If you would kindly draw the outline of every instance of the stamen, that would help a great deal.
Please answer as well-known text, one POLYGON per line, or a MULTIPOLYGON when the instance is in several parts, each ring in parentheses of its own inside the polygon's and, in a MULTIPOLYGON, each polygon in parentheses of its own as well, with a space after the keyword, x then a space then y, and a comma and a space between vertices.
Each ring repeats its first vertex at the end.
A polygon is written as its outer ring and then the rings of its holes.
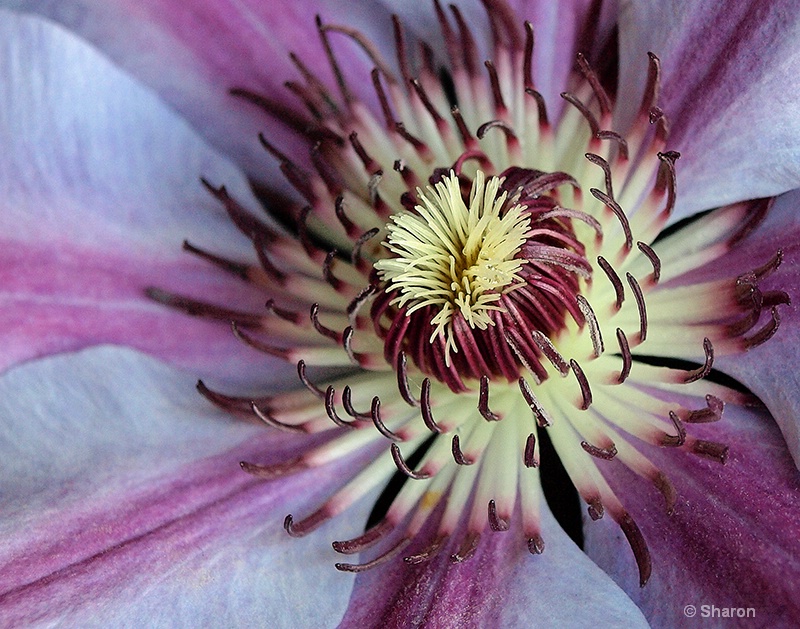
POLYGON ((452 453, 454 460, 458 465, 462 465, 466 466, 474 464, 475 461, 473 459, 465 457, 461 449, 459 435, 454 433, 452 441, 452 453))
POLYGON ((600 83, 599 78, 589 65, 583 53, 577 53, 577 64, 580 71, 588 82, 597 98, 601 113, 604 117, 611 114, 611 105, 609 97, 600 83))
POLYGON ((287 424, 276 419, 267 412, 260 409, 255 401, 251 401, 250 406, 253 413, 261 420, 268 425, 287 432, 292 432, 296 433, 301 432, 306 432, 302 425, 295 425, 287 424))
POLYGON ((503 99, 498 77, 497 72, 492 62, 487 59, 484 63, 489 75, 495 110, 502 112, 507 109, 503 99))
POLYGON ((670 411, 669 416, 677 432, 677 436, 664 435, 662 439, 662 445, 669 447, 679 447, 685 444, 686 438, 686 431, 681 420, 674 411, 670 411))
POLYGON ((602 448, 595 446, 584 440, 580 444, 583 449, 589 454, 597 458, 605 460, 612 460, 617 454, 617 449, 613 443, 609 446, 602 448))
POLYGON ((335 407, 335 388, 331 385, 327 387, 325 398, 325 409, 328 416, 337 426, 353 428, 352 423, 341 418, 338 414, 335 407))
POLYGON ((710 374, 714 360, 714 350, 711 341, 706 337, 703 341, 703 347, 705 355, 705 360, 703 366, 687 373, 686 377, 684 379, 684 383, 691 383, 706 377, 710 374))
POLYGON ((411 469, 407 464, 403 458, 400 450, 396 443, 392 443, 390 449, 393 460, 398 469, 411 479, 418 480, 422 480, 430 478, 431 474, 423 471, 417 472, 411 469))
POLYGON ((640 578, 640 587, 644 587, 650 578, 652 569, 652 563, 648 547, 640 530, 631 516, 625 511, 618 521, 618 522, 633 552, 639 572, 640 578))
POLYGON ((527 540, 527 545, 528 549, 531 554, 542 554, 545 548, 543 538, 536 536, 538 537, 532 537, 527 540))
POLYGON ((632 250, 633 240, 630 224, 624 211, 614 199, 607 194, 595 188, 591 188, 590 193, 612 211, 617 218, 623 229, 625 237, 625 250, 628 251, 632 250))
MULTIPOLYGON (((405 352, 401 351, 397 356, 396 365, 398 388, 402 398, 409 405, 413 407, 417 407, 420 405, 420 401, 416 400, 411 393, 407 375, 407 357, 405 352)), ((428 390, 430 387, 430 381, 428 384, 428 390)), ((424 389, 424 382, 423 384, 423 391, 424 389)))
POLYGON ((690 411, 682 420, 687 423, 705 423, 717 421, 721 419, 724 409, 724 401, 713 395, 709 394, 705 396, 707 407, 706 409, 696 410, 690 411))
POLYGON ((457 552, 451 555, 451 563, 461 563, 471 558, 477 548, 480 538, 480 533, 474 532, 469 532, 460 546, 457 552))
POLYGON ((339 343, 342 342, 342 335, 339 333, 321 324, 318 317, 320 308, 318 303, 316 303, 311 306, 310 313, 310 318, 315 329, 318 333, 339 343))
POLYGON ((653 267, 652 282, 654 285, 658 283, 660 278, 661 264, 659 257, 653 249, 645 243, 637 240, 637 246, 642 253, 649 259, 653 267))
POLYGON ((421 414, 423 421, 428 429, 432 432, 437 433, 442 433, 446 431, 442 428, 434 421, 430 399, 431 379, 426 377, 423 381, 421 387, 421 414))
POLYGON ((579 294, 576 298, 578 305, 588 324, 595 357, 600 357, 604 351, 604 345, 598 321, 591 306, 584 296, 579 294))
POLYGON ((335 566, 337 570, 345 572, 360 573, 380 565, 386 563, 401 553, 411 542, 411 538, 402 538, 386 552, 374 559, 363 564, 336 563, 335 566))
POLYGON ((509 524, 505 519, 498 517, 496 504, 494 498, 488 501, 488 520, 491 530, 495 532, 503 532, 508 530, 509 524))
POLYGON ((593 153, 584 153, 587 160, 601 167, 604 173, 606 194, 609 198, 614 198, 612 179, 610 166, 606 160, 600 156, 593 153))
POLYGON ((533 413, 539 426, 544 428, 552 425, 553 421, 545 409, 540 403, 534 394, 526 380, 520 376, 518 383, 520 389, 523 396, 533 413))
POLYGON ((297 370, 299 378, 305 387, 312 393, 321 399, 325 399, 326 394, 309 380, 306 373, 306 362, 302 359, 297 362, 297 370))
POLYGON ((371 411, 371 417, 374 425, 383 436, 395 442, 398 442, 403 440, 400 436, 388 429, 383 422, 380 415, 380 400, 378 396, 372 398, 371 411))
POLYGON ((699 455, 716 461, 724 465, 727 461, 729 453, 729 447, 720 443, 698 439, 692 445, 692 452, 699 455))
POLYGON ((497 415, 490 410, 488 405, 489 385, 489 380, 487 376, 482 376, 480 382, 479 396, 478 409, 483 418, 489 421, 500 421, 501 417, 497 415))
POLYGON ((583 371, 578 362, 573 359, 570 360, 570 365, 580 387, 582 396, 582 401, 579 407, 582 410, 587 410, 592 403, 592 393, 587 379, 583 371))
POLYGON ((630 374, 632 363, 632 357, 627 338, 622 329, 618 328, 615 330, 623 361, 623 366, 616 381, 620 384, 624 383, 630 374))
POLYGON ((439 536, 428 546, 417 554, 405 557, 404 558, 404 562, 408 564, 415 565, 423 563, 429 560, 437 554, 442 549, 447 538, 446 536, 439 536))
POLYGON ((569 373, 569 367, 565 359, 557 350, 548 337, 538 330, 534 330, 531 334, 531 337, 538 347, 556 369, 563 378, 569 373))
POLYGON ((270 480, 294 473, 306 468, 307 466, 299 456, 295 458, 275 464, 267 465, 256 464, 243 461, 240 462, 240 468, 244 471, 252 475, 265 480, 270 480))
POLYGON ((777 331, 780 324, 780 316, 776 307, 772 307, 770 312, 771 316, 771 320, 766 324, 757 332, 748 338, 744 338, 743 342, 745 349, 751 349, 768 341, 777 331))
POLYGON ((365 532, 363 535, 349 540, 332 542, 332 546, 335 551, 341 554, 356 554, 373 546, 383 538, 388 533, 393 529, 393 525, 387 520, 383 519, 365 532))
MULTIPOLYGON (((342 391, 342 404, 346 413, 355 419, 360 420, 371 420, 371 413, 367 412, 363 413, 356 411, 352 403, 352 388, 347 384, 342 391)), ((334 387, 329 387, 332 391, 334 387)))
POLYGON ((639 339, 640 344, 646 340, 647 330, 647 316, 643 294, 639 284, 634 276, 629 273, 626 273, 626 277, 636 299, 640 322, 639 339))
POLYGON ((539 466, 539 462, 535 457, 535 450, 536 442, 535 433, 530 433, 526 440, 523 459, 524 465, 528 468, 536 468, 539 466))
POLYGON ((619 311, 624 301, 624 287, 619 277, 614 269, 603 256, 598 256, 597 261, 599 265, 605 273, 614 288, 616 297, 615 308, 619 311))
POLYGON ((289 513, 284 520, 284 528, 291 537, 303 537, 320 526, 332 516, 325 507, 323 507, 299 522, 295 522, 293 516, 289 513))

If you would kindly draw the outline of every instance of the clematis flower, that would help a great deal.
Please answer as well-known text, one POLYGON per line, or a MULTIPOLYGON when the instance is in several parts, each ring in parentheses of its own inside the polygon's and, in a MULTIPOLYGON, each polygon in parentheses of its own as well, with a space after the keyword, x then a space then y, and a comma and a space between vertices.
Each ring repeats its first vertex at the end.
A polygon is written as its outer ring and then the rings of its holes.
POLYGON ((674 626, 714 605, 719 626, 756 621, 761 626, 795 626, 800 616, 797 333, 798 221, 797 21, 788 2, 741 3, 723 10, 686 3, 513 3, 485 0, 485 7, 325 2, 273 6, 223 3, 3 2, 3 230, 4 330, 3 537, 0 607, 5 625, 71 625, 468 626, 674 626), (584 505, 579 547, 562 528, 569 500, 584 505), (566 474, 552 493, 541 489, 560 461, 566 474))

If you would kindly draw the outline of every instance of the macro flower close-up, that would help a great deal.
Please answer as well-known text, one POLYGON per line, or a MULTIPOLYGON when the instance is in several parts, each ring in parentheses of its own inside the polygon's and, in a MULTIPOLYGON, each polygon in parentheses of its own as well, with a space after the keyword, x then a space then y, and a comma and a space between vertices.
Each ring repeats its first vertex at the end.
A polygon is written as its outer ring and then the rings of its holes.
POLYGON ((800 624, 800 261, 800 14, 793 0, 743 0, 726 4, 696 0, 421 0, 188 1, 0 0, 1 139, 0 380, 2 477, 0 481, 0 626, 333 627, 794 627, 800 624))

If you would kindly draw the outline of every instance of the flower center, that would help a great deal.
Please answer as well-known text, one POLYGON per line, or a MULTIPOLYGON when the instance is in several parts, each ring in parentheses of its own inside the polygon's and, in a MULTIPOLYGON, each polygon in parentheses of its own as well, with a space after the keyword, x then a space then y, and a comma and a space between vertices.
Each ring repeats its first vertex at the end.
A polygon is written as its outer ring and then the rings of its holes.
POLYGON ((583 56, 579 55, 564 113, 552 123, 532 77, 533 28, 520 33, 505 2, 488 2, 496 55, 483 74, 474 61, 475 43, 460 11, 452 7, 459 29, 453 29, 437 2, 458 107, 452 106, 430 55, 426 55, 415 77, 400 22, 394 21, 401 78, 360 34, 346 27, 318 23, 320 36, 342 93, 342 105, 298 57, 292 57, 306 83, 289 83, 309 112, 292 117, 266 97, 241 89, 233 90, 310 139, 306 170, 261 138, 303 200, 277 206, 293 234, 261 222, 221 188, 208 187, 256 249, 259 265, 227 260, 186 243, 186 248, 255 285, 269 296, 267 313, 246 313, 154 290, 152 297, 191 313, 231 321, 236 335, 250 346, 296 364, 304 390, 255 399, 226 396, 199 385, 207 399, 235 413, 254 415, 275 429, 298 433, 329 432, 329 440, 314 439, 291 460, 241 464, 250 473, 269 479, 368 452, 374 457, 315 511, 298 521, 288 515, 284 527, 293 536, 305 535, 401 471, 408 478, 379 524, 333 547, 344 555, 380 548, 365 562, 336 564, 341 571, 361 571, 387 561, 410 547, 405 562, 422 563, 447 547, 453 562, 471 557, 482 535, 517 530, 535 555, 545 549, 540 527, 539 436, 545 430, 593 520, 610 514, 630 543, 643 586, 650 574, 651 560, 642 533, 604 477, 605 465, 622 464, 655 486, 671 513, 677 494, 664 473, 647 458, 648 447, 672 448, 725 463, 727 446, 691 436, 685 425, 720 420, 726 402, 747 402, 742 393, 703 380, 712 370, 715 353, 741 352, 767 341, 777 330, 785 292, 762 292, 759 282, 781 264, 781 254, 746 275, 717 282, 681 285, 682 274, 727 252, 770 207, 764 200, 734 205, 694 222, 689 239, 681 231, 654 243, 676 203, 675 153, 665 150, 668 122, 657 104, 660 64, 651 54, 648 81, 634 124, 625 136, 610 129, 613 103, 583 56), (371 76, 384 121, 377 120, 349 89, 328 40, 331 32, 344 33, 366 51, 376 64, 371 76), (356 373, 313 381, 308 366, 357 368, 356 373), (673 369, 675 358, 696 361, 696 369, 673 369), (407 463, 412 454, 424 452, 415 470, 407 463))
POLYGON ((434 316, 416 324, 434 328, 428 340, 445 339, 445 363, 450 366, 450 351, 458 352, 454 320, 458 319, 471 329, 483 330, 495 324, 491 312, 506 310, 498 303, 502 295, 524 284, 519 272, 526 261, 518 256, 528 233, 530 220, 519 203, 504 211, 507 195, 504 191, 498 195, 500 180, 495 176, 486 183, 484 172, 478 171, 467 203, 462 197, 459 178, 453 172, 426 193, 419 189, 421 204, 416 206, 416 213, 403 213, 392 216, 386 246, 395 256, 377 261, 374 266, 387 284, 386 293, 400 293, 391 303, 402 316, 411 317, 420 309, 426 309, 434 316))

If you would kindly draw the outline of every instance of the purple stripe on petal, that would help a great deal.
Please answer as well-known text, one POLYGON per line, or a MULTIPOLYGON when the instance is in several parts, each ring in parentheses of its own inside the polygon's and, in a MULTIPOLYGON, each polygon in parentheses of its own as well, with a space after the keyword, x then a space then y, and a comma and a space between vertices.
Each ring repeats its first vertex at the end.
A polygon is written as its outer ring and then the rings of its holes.
MULTIPOLYGON (((711 426, 692 426, 693 435, 727 444, 731 449, 726 466, 697 456, 665 450, 648 449, 653 461, 668 475, 679 495, 672 517, 664 513, 655 489, 643 486, 640 480, 621 466, 608 466, 607 475, 614 490, 640 524, 653 558, 653 576, 645 588, 630 587, 632 567, 620 561, 626 549, 615 528, 592 522, 586 526, 587 552, 623 585, 656 627, 672 627, 685 625, 684 605, 695 605, 700 615, 701 605, 714 605, 719 608, 755 608, 754 626, 796 626, 800 619, 800 514, 797 509, 800 479, 779 432, 766 413, 729 405, 722 420, 711 426)), ((729 620, 708 619, 712 626, 729 626, 729 620)))

